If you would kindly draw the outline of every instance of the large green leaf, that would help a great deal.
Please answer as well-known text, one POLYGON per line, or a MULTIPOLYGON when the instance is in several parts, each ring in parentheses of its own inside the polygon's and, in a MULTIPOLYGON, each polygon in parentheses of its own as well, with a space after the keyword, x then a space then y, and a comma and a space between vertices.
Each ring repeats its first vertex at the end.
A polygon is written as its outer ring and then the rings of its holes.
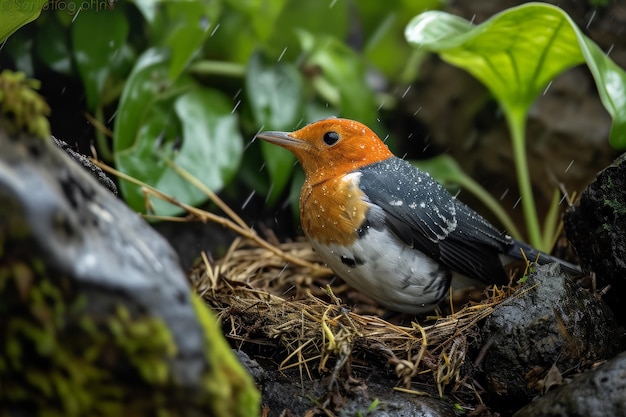
POLYGON ((49 15, 47 19, 41 24, 35 38, 35 49, 38 57, 46 65, 55 71, 69 76, 73 74, 72 57, 72 53, 70 49, 68 31, 53 15, 49 15))
MULTIPOLYGON (((247 101, 251 109, 255 124, 264 130, 278 130, 289 131, 294 129, 303 116, 303 82, 300 74, 293 64, 281 62, 266 62, 258 52, 252 56, 249 62, 245 80, 247 101)), ((271 205, 282 193, 290 178, 294 165, 294 157, 290 151, 262 141, 261 147, 272 184, 271 192, 267 200, 271 205)))
POLYGON ((26 1, 6 0, 0 0, 0 42, 3 42, 8 37, 21 27, 34 20, 39 16, 42 9, 48 2, 47 0, 30 0, 26 1))
POLYGON ((216 28, 219 15, 221 10, 222 2, 217 0, 189 0, 185 1, 171 0, 134 0, 136 4, 150 25, 152 33, 153 45, 170 48, 170 60, 169 75, 172 80, 178 77, 183 70, 198 51, 212 30, 216 28))
POLYGON ((614 147, 626 148, 626 73, 622 70, 602 52, 596 44, 584 35, 567 14, 557 7, 540 3, 529 3, 505 11, 477 26, 459 17, 442 12, 432 11, 418 15, 407 26, 405 34, 409 42, 418 48, 438 52, 443 59, 468 71, 485 84, 507 112, 513 117, 524 116, 532 103, 554 77, 568 68, 586 62, 595 79, 602 102, 613 118, 611 141, 614 147))
MULTIPOLYGON (((115 125, 114 152, 116 165, 122 171, 151 185, 187 204, 196 205, 206 200, 206 196, 176 173, 166 162, 172 161, 197 178, 211 190, 218 191, 232 178, 238 168, 242 152, 242 141, 237 124, 237 117, 232 112, 232 102, 219 92, 202 88, 191 77, 183 76, 172 82, 169 77, 169 55, 166 50, 150 49, 141 56, 128 80, 121 100, 115 125)), ((139 212, 145 210, 144 197, 139 187, 122 181, 121 190, 128 204, 139 212)), ((160 214, 178 214, 180 209, 156 200, 154 209, 160 214)))
POLYGON ((100 102, 104 88, 111 71, 111 63, 117 59, 128 35, 129 26, 122 7, 103 12, 95 10, 90 10, 79 13, 72 26, 72 39, 75 61, 84 84, 89 108, 94 110, 100 102))
POLYGON ((339 108, 343 117, 359 120, 376 131, 379 124, 377 120, 377 103, 373 91, 367 84, 365 64, 360 56, 346 45, 333 37, 327 36, 317 36, 302 30, 297 32, 303 50, 307 53, 307 65, 321 69, 321 74, 317 75, 319 86, 326 91, 326 99, 339 108))

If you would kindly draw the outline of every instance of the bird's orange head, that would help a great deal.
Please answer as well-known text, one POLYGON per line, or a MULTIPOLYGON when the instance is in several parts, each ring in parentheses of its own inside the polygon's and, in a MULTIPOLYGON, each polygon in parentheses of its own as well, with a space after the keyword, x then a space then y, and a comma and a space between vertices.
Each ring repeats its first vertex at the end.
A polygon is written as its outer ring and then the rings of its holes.
POLYGON ((259 133, 257 137, 285 148, 294 153, 302 166, 307 178, 307 182, 312 185, 340 176, 366 165, 390 158, 392 154, 387 147, 373 131, 363 124, 352 120, 337 118, 331 118, 314 122, 295 132, 286 132, 270 131, 259 133))

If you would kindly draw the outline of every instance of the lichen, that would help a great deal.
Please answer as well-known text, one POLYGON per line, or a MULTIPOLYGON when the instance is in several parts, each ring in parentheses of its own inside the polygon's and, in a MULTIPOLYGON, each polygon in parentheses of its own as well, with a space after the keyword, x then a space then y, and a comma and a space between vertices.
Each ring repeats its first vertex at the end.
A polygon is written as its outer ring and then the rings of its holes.
POLYGON ((205 333, 206 353, 206 358, 209 363, 205 377, 205 386, 211 398, 212 416, 244 417, 260 415, 260 395, 251 377, 243 368, 224 339, 215 318, 205 304, 198 296, 194 295, 192 299, 197 316, 205 333))
POLYGON ((24 73, 5 70, 0 73, 0 113, 5 119, 10 120, 14 131, 9 133, 15 133, 18 131, 25 131, 38 137, 46 139, 50 136, 50 129, 47 117, 50 112, 50 108, 42 97, 39 96, 35 90, 39 88, 39 81, 35 80, 27 79, 24 73))

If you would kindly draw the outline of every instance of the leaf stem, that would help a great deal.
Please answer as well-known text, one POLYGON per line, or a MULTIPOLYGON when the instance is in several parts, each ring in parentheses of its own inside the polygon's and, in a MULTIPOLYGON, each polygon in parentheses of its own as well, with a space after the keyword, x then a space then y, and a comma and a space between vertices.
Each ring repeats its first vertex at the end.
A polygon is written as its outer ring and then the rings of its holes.
POLYGON ((103 122, 104 118, 104 114, 102 105, 98 104, 95 109, 95 119, 98 123, 94 125, 95 129, 94 130, 95 137, 100 157, 105 161, 110 162, 113 160, 113 154, 111 148, 103 130, 99 128, 100 126, 104 127, 105 126, 103 122))
POLYGON ((247 68, 243 65, 235 63, 221 61, 201 60, 203 61, 198 61, 190 65, 190 72, 202 75, 220 75, 234 77, 243 77, 247 68))
POLYGON ((517 177, 523 212, 526 224, 529 242, 532 246, 541 251, 545 251, 544 245, 539 224, 528 168, 525 139, 526 131, 526 111, 518 109, 505 107, 504 110, 510 129, 513 148, 513 153, 517 177))

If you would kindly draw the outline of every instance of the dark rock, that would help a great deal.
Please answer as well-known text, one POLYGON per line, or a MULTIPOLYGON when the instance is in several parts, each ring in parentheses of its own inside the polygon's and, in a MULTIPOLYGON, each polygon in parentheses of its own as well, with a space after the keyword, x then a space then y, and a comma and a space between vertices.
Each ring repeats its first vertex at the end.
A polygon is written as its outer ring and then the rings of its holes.
POLYGON ((268 366, 263 374, 265 379, 260 383, 263 401, 263 406, 267 408, 269 417, 316 415, 335 415, 343 417, 357 416, 396 417, 416 416, 431 417, 456 417, 454 406, 449 400, 424 396, 417 396, 396 391, 392 388, 398 383, 396 379, 375 371, 368 376, 366 381, 353 379, 351 393, 328 390, 328 378, 311 379, 306 375, 300 375, 292 370, 277 372, 274 367, 268 366))
POLYGON ((550 392, 518 411, 513 417, 549 417, 572 416, 601 417, 623 417, 626 410, 626 352, 593 370, 576 377, 573 381, 550 392))
POLYGON ((111 191, 114 195, 118 196, 118 191, 115 184, 100 167, 96 166, 89 158, 73 150, 69 144, 53 136, 51 138, 56 145, 63 150, 75 161, 79 164, 97 180, 102 185, 111 191))
POLYGON ((618 320, 622 323, 626 323, 626 311, 623 306, 623 295, 626 290, 626 153, 616 160, 608 167, 598 174, 596 178, 584 191, 577 206, 570 207, 564 215, 564 223, 567 236, 578 254, 583 269, 594 272, 598 289, 607 286, 611 287, 604 298, 607 303, 613 310, 618 320))
POLYGON ((181 415, 253 415, 258 413, 258 394, 224 340, 207 308, 190 290, 173 251, 162 237, 49 141, 22 135, 10 136, 5 133, 0 118, 0 341, 0 404, 12 415, 181 415))
POLYGON ((495 400, 511 411, 519 407, 540 393, 558 384, 562 374, 586 367, 596 361, 610 358, 622 349, 624 332, 617 324, 608 308, 599 298, 583 289, 565 275, 558 264, 538 266, 530 275, 525 285, 507 300, 498 306, 486 321, 481 336, 488 349, 485 354, 484 365, 485 378, 490 389, 497 394, 495 400))

